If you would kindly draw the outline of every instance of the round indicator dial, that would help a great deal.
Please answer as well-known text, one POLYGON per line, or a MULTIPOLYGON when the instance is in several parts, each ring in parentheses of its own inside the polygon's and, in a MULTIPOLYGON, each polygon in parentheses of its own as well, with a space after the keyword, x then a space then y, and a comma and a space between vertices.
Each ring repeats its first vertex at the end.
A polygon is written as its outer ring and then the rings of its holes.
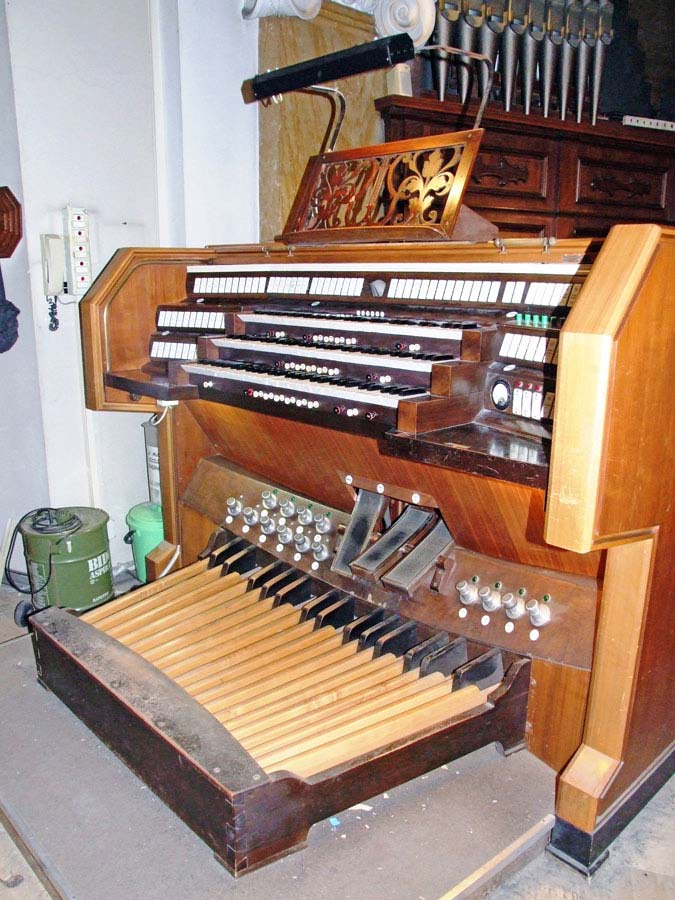
POLYGON ((511 390, 510 385, 506 381, 499 379, 494 382, 490 390, 490 396, 493 404, 497 409, 502 410, 506 409, 509 405, 511 400, 511 390))

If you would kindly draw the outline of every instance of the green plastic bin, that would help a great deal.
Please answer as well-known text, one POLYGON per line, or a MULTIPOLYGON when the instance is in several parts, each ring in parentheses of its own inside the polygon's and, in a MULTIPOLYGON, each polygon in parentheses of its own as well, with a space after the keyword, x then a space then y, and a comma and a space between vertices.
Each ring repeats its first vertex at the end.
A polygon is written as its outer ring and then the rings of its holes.
POLYGON ((133 556, 137 577, 141 582, 146 582, 147 578, 145 557, 162 542, 164 535, 163 527, 162 508, 160 504, 145 502, 132 507, 125 518, 130 530, 125 537, 125 541, 131 544, 133 556))

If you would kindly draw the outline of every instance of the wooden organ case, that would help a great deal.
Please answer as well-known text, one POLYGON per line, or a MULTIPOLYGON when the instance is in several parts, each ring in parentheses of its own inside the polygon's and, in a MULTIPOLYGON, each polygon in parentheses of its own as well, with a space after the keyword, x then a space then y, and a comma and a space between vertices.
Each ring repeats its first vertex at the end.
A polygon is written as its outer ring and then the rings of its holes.
POLYGON ((166 550, 180 546, 182 569, 80 617, 52 608, 30 617, 39 678, 88 724, 239 874, 301 845, 310 826, 319 819, 492 741, 509 750, 524 746, 559 773, 552 847, 586 872, 599 863, 609 843, 673 770, 673 583, 675 551, 673 433, 675 231, 651 225, 616 226, 603 243, 563 239, 554 246, 444 243, 215 247, 202 250, 126 249, 113 257, 82 303, 87 406, 94 410, 166 411, 159 430, 166 550))

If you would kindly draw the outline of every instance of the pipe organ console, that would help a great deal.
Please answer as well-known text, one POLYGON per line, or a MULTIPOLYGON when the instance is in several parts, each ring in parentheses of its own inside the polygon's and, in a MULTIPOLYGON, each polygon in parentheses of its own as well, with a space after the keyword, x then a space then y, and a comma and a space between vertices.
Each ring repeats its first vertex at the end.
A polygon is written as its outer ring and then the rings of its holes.
POLYGON ((672 461, 675 307, 670 298, 675 270, 675 232, 648 225, 616 226, 604 243, 564 240, 553 246, 522 242, 499 246, 444 243, 214 247, 203 250, 122 250, 114 256, 82 303, 87 406, 96 410, 167 411, 159 429, 166 544, 148 558, 150 572, 179 545, 183 568, 79 617, 55 608, 37 612, 30 620, 40 680, 81 716, 209 845, 235 875, 245 872, 302 844, 313 822, 485 744, 497 741, 507 752, 524 746, 559 773, 552 849, 586 872, 598 865, 612 839, 673 770, 673 712, 667 687, 673 679, 674 480, 672 461))

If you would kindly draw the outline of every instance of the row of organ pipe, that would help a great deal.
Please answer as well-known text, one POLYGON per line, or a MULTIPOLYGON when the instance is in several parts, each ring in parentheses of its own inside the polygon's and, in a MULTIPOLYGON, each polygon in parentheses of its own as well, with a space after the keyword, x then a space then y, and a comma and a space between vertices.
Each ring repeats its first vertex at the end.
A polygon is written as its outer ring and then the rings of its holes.
MULTIPOLYGON (((540 104, 545 118, 557 107, 561 119, 565 120, 569 106, 573 105, 577 123, 582 121, 586 101, 590 99, 590 118, 594 125, 597 119, 601 84, 606 50, 612 39, 613 4, 608 0, 479 0, 439 0, 435 42, 467 51, 480 53, 489 58, 497 71, 501 100, 507 112, 515 105, 519 86, 525 114, 530 114, 538 87, 540 104)), ((434 72, 439 98, 444 99, 450 77, 463 104, 473 91, 472 74, 468 57, 451 57, 440 49, 434 55, 434 72), (456 74, 449 72, 457 59, 456 74)), ((489 89, 487 68, 479 66, 478 85, 481 94, 489 89)))

